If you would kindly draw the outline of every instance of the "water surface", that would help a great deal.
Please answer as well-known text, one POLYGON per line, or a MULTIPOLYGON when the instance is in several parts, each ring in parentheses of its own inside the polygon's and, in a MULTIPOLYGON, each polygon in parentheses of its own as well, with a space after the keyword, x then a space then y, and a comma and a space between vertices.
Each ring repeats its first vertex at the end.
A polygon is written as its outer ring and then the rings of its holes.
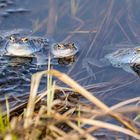
MULTIPOLYGON (((123 100, 139 96, 140 89, 139 84, 140 81, 138 76, 128 73, 121 69, 115 68, 111 66, 100 66, 98 62, 105 55, 120 48, 132 47, 140 44, 140 21, 139 17, 140 13, 139 4, 140 6, 140 1, 136 0, 131 1, 129 0, 122 0, 118 1, 112 0, 85 0, 70 1, 58 0, 39 0, 41 1, 33 0, 26 0, 22 1, 14 0, 4 0, 0 2, 0 30, 15 29, 21 28, 29 30, 33 30, 32 35, 46 36, 59 42, 69 42, 73 41, 77 43, 80 47, 79 55, 76 62, 72 65, 68 67, 63 67, 59 65, 54 67, 60 71, 64 71, 71 76, 82 85, 85 86, 92 85, 92 92, 107 104, 111 105, 123 100)), ((30 81, 32 73, 37 72, 36 68, 32 67, 27 64, 22 64, 17 67, 7 66, 1 66, 0 71, 0 98, 2 101, 6 94, 11 97, 13 102, 12 102, 11 106, 15 106, 17 102, 13 101, 13 100, 14 96, 16 101, 25 102, 18 97, 26 97, 23 95, 28 95, 30 87, 30 81)), ((42 89, 45 82, 45 78, 42 82, 42 89)), ((59 81, 56 83, 61 84, 59 81)))

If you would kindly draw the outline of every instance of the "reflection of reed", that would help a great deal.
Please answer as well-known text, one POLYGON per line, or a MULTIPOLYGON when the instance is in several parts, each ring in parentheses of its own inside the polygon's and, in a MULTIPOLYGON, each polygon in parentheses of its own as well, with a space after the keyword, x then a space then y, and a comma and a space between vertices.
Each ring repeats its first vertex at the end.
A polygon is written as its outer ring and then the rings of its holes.
POLYGON ((49 0, 49 9, 48 13, 47 26, 47 34, 51 35, 52 36, 53 35, 55 30, 57 27, 57 21, 58 17, 57 8, 57 1, 55 0, 49 0))

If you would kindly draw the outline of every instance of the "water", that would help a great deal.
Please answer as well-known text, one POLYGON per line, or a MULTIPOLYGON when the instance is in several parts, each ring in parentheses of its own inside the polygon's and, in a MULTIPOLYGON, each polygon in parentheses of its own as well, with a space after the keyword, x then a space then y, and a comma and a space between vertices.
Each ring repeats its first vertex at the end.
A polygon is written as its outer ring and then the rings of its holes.
MULTIPOLYGON (((64 71, 72 77, 82 85, 85 86, 92 85, 92 92, 107 104, 110 105, 114 104, 120 101, 139 96, 139 92, 140 88, 139 84, 140 80, 138 76, 128 73, 121 69, 115 68, 111 66, 103 66, 99 64, 98 60, 102 59, 106 54, 116 50, 123 47, 132 47, 140 44, 140 21, 139 17, 140 9, 139 10, 140 1, 136 0, 131 1, 129 0, 122 0, 118 1, 112 0, 101 0, 103 1, 95 0, 83 0, 75 1, 75 3, 71 3, 71 1, 55 0, 42 0, 38 1, 32 0, 26 0, 22 1, 16 0, 4 0, 0 2, 0 29, 3 30, 19 28, 33 30, 33 35, 47 36, 59 42, 69 42, 73 41, 80 45, 80 49, 79 54, 76 62, 72 65, 68 67, 64 67, 59 65, 54 67, 60 71, 64 71), (77 5, 75 8, 71 7, 77 5)), ((0 78, 0 98, 2 101, 6 94, 13 99, 13 96, 19 97, 14 103, 12 102, 11 106, 15 106, 18 101, 21 102, 25 101, 19 98, 29 94, 30 84, 30 80, 32 73, 36 72, 35 68, 29 67, 23 64, 18 67, 9 67, 9 69, 1 69, 0 78)), ((42 89, 45 82, 45 78, 42 82, 42 89)), ((60 83, 58 80, 57 82, 59 85, 60 83)))

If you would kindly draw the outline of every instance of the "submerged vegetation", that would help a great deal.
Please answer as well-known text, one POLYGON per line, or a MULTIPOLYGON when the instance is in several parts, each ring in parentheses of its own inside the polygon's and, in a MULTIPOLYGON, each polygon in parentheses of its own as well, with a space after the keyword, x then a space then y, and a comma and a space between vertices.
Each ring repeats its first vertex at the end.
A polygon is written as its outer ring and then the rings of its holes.
POLYGON ((8 140, 9 139, 47 139, 51 140, 56 139, 63 139, 61 140, 70 139, 79 139, 83 138, 96 140, 98 138, 116 137, 117 138, 133 137, 140 140, 140 133, 139 115, 140 107, 133 104, 139 101, 140 99, 136 98, 121 102, 113 106, 109 107, 107 106, 93 95, 77 83, 67 75, 56 70, 48 69, 49 70, 36 73, 32 76, 32 80, 29 100, 28 101, 27 108, 24 106, 22 106, 22 112, 21 110, 21 106, 18 107, 13 111, 18 113, 20 107, 20 111, 18 116, 13 116, 9 117, 10 113, 7 113, 7 116, 2 116, 2 112, 0 115, 0 138, 8 140), (48 74, 48 81, 47 90, 37 95, 37 93, 41 78, 41 77, 48 74), (53 80, 52 76, 54 76, 69 86, 70 88, 65 87, 61 87, 55 84, 53 80), (90 101, 93 104, 87 104, 78 99, 83 97, 90 101), (105 135, 110 131, 112 136, 105 135), (113 120, 108 123, 108 119, 113 120))

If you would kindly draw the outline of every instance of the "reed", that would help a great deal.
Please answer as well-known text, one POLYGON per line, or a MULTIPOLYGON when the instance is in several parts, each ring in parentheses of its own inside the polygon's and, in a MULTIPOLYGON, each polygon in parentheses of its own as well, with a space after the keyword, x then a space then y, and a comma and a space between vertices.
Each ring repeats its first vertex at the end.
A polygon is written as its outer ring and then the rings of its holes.
MULTIPOLYGON (((32 75, 31 88, 26 110, 23 106, 23 113, 18 116, 10 118, 10 112, 8 103, 6 100, 7 110, 7 116, 4 117, 0 112, 0 130, 1 132, 0 137, 7 139, 15 139, 19 138, 26 139, 38 139, 42 138, 47 139, 71 139, 69 138, 78 139, 82 138, 96 140, 96 131, 101 132, 103 127, 107 131, 113 131, 117 134, 122 134, 133 137, 137 139, 140 139, 139 129, 138 128, 139 124, 139 120, 138 116, 140 107, 133 106, 130 108, 129 103, 140 101, 138 98, 131 99, 117 104, 113 106, 109 107, 105 104, 67 75, 51 68, 50 65, 50 59, 49 61, 48 70, 39 72, 32 75), (43 76, 47 76, 47 90, 37 95, 41 79, 43 76), (69 88, 63 87, 58 86, 53 80, 53 76, 54 76, 69 86, 69 88), (82 96, 91 102, 94 105, 84 103, 76 98, 80 95, 82 98, 82 96), (105 118, 111 118, 115 119, 120 123, 107 122, 105 118), (132 112, 137 114, 135 119, 133 119, 129 116, 132 112), (59 97, 54 98, 55 94, 59 97), (42 102, 42 99, 45 100, 45 102, 42 102), (128 116, 127 116, 124 114, 128 114, 128 116), (85 127, 88 125, 89 127, 85 127), (63 129, 61 128, 63 125, 63 129), (66 93, 69 92, 69 94, 66 93), (122 109, 125 108, 125 110, 122 109)), ((17 107, 15 111, 18 111, 18 107, 17 107)))

